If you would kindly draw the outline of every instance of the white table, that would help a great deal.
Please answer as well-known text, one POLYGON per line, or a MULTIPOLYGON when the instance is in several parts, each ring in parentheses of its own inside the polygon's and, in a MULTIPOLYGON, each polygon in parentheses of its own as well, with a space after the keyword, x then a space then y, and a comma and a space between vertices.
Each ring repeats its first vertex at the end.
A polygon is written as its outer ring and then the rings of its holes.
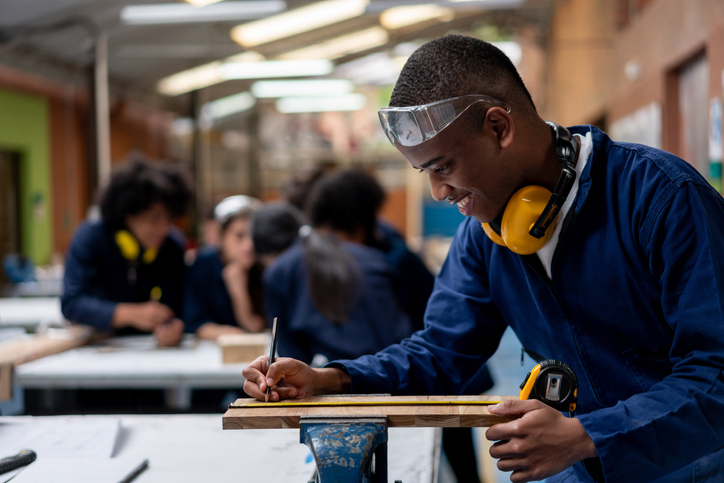
POLYGON ((24 298, 14 297, 12 298, 0 298, 0 328, 16 327, 20 327, 32 332, 41 326, 59 327, 65 325, 65 320, 61 312, 59 297, 34 297, 24 298))
POLYGON ((190 407, 191 389, 226 388, 241 388, 245 380, 241 373, 245 364, 222 364, 221 349, 212 341, 198 340, 187 334, 179 347, 158 348, 153 335, 112 338, 93 346, 87 346, 42 358, 16 367, 14 382, 20 389, 165 389, 167 394, 167 405, 173 409, 186 410, 190 407))
MULTIPOLYGON (((133 483, 236 482, 254 482, 305 483, 310 479, 315 466, 307 447, 299 443, 299 429, 288 429, 225 431, 221 429, 221 414, 216 415, 102 416, 0 417, 0 429, 5 425, 26 423, 33 424, 68 423, 120 419, 121 427, 112 457, 135 458, 140 462, 148 457, 150 466, 133 483)), ((401 480, 405 483, 432 483, 437 481, 437 472, 440 455, 440 428, 390 428, 388 434, 388 481, 401 480)), ((0 431, 0 447, 2 442, 3 432, 0 431)))

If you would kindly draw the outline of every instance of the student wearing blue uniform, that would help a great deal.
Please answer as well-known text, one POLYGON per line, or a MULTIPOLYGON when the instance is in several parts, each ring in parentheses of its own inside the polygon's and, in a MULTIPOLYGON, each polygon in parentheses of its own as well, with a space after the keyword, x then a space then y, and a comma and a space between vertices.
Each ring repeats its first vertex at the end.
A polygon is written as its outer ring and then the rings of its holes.
MULTIPOLYGON (((396 277, 400 278, 400 292, 401 302, 410 318, 414 330, 421 330, 423 326, 424 311, 433 287, 434 277, 417 254, 410 251, 406 243, 400 234, 394 227, 382 220, 378 219, 375 228, 369 235, 365 244, 382 250, 396 277)), ((318 165, 301 169, 292 175, 284 185, 282 191, 286 201, 303 212, 307 210, 308 200, 315 184, 322 180, 326 172, 331 172, 330 163, 323 163, 318 165)), ((379 208, 384 200, 384 192, 379 188, 376 192, 379 199, 379 208)), ((370 183, 376 183, 375 179, 371 179, 370 183)))
POLYGON ((169 165, 135 160, 124 164, 112 174, 109 184, 100 197, 101 220, 83 222, 76 231, 67 255, 61 306, 64 317, 73 322, 88 325, 102 332, 111 332, 117 334, 154 333, 160 345, 177 345, 183 333, 183 322, 178 318, 181 314, 184 271, 184 239, 171 223, 173 219, 184 216, 192 199, 191 185, 182 173, 169 165))
POLYGON ((251 231, 254 250, 263 267, 269 267, 276 259, 280 255, 296 242, 298 238, 300 227, 310 224, 304 214, 295 205, 285 202, 271 202, 266 204, 254 213, 251 223, 251 231))
POLYGON ((461 224, 427 307, 425 330, 377 354, 313 370, 293 359, 280 359, 267 371, 268 359, 260 358, 244 371, 247 393, 261 399, 268 384, 282 383, 272 390, 271 400, 319 393, 352 392, 435 393, 461 394, 478 385, 476 372, 495 350, 506 327, 511 326, 525 347, 545 358, 559 359, 572 367, 579 380, 577 416, 569 418, 536 400, 508 401, 490 409, 492 413, 518 416, 515 421, 490 427, 485 436, 495 442, 489 451, 515 483, 542 479, 551 482, 718 482, 724 473, 724 307, 720 288, 724 285, 724 200, 688 163, 668 153, 641 145, 615 142, 592 125, 567 129, 542 122, 526 89, 509 60, 491 44, 467 37, 447 36, 425 44, 409 58, 381 120, 388 137, 414 167, 430 176, 433 198, 455 204, 468 219, 461 224), (558 215, 554 218, 543 210, 549 204, 558 215), (533 187, 532 192, 521 196, 518 190, 533 187))
POLYGON ((199 338, 215 340, 219 335, 248 332, 259 332, 265 328, 261 294, 261 268, 257 263, 249 228, 251 215, 262 205, 258 199, 242 195, 225 198, 215 207, 214 216, 220 228, 219 246, 202 248, 189 270, 186 285, 184 315, 187 332, 195 333, 199 338))
MULTIPOLYGON (((410 251, 400 234, 388 224, 370 219, 369 213, 376 215, 384 201, 384 192, 375 179, 370 176, 352 174, 355 188, 350 191, 348 184, 341 182, 326 189, 330 205, 338 205, 337 200, 344 199, 352 206, 369 206, 364 213, 350 211, 348 216, 362 216, 365 223, 372 226, 362 238, 364 245, 381 250, 390 269, 389 275, 395 287, 400 309, 407 315, 414 331, 422 329, 425 308, 433 286, 434 278, 419 257, 410 251), (349 198, 351 192, 364 199, 364 203, 358 203, 354 196, 349 198)), ((291 203, 268 204, 256 212, 252 221, 252 235, 256 252, 265 265, 269 265, 295 241, 300 228, 305 224, 303 214, 291 203)), ((472 441, 472 431, 468 428, 445 428, 443 432, 443 449, 459 483, 479 482, 476 457, 472 441)), ((287 186, 297 186, 293 200, 299 205, 301 193, 308 198, 311 193, 305 193, 301 185, 288 184, 287 186)), ((347 206, 341 205, 339 217, 343 219, 347 206)), ((322 182, 325 178, 321 173, 314 182, 322 182)), ((373 344, 368 350, 379 347, 373 344)), ((325 355, 322 360, 329 360, 325 355)))
POLYGON ((372 177, 359 171, 344 171, 326 177, 315 186, 309 202, 309 217, 314 228, 305 225, 300 232, 300 239, 277 258, 264 274, 264 289, 268 320, 279 317, 279 354, 308 362, 353 357, 373 353, 408 336, 412 331, 412 325, 400 302, 398 282, 383 252, 366 244, 376 226, 376 214, 385 195, 372 177))

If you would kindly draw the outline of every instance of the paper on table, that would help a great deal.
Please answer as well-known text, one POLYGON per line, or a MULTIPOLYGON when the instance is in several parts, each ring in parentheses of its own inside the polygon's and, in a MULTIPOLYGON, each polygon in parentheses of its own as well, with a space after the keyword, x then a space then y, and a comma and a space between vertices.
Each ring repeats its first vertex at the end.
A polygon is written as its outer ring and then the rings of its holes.
POLYGON ((71 458, 82 457, 111 458, 120 427, 120 420, 72 422, 52 419, 44 421, 40 418, 35 418, 33 423, 10 423, 0 425, 0 457, 16 454, 23 449, 32 449, 38 455, 38 459, 45 457, 71 458))
MULTIPOLYGON (((31 449, 36 452, 39 458, 76 458, 80 457, 103 458, 111 458, 120 427, 120 420, 102 421, 71 422, 67 421, 39 418, 35 418, 32 424, 21 422, 0 424, 0 458, 17 454, 21 449, 31 449)), ((0 483, 5 483, 25 468, 23 468, 0 475, 0 483)))
POLYGON ((59 458, 49 457, 47 458, 40 458, 26 468, 12 480, 12 483, 29 483, 44 482, 65 483, 119 483, 141 463, 137 458, 131 457, 109 458, 59 458))

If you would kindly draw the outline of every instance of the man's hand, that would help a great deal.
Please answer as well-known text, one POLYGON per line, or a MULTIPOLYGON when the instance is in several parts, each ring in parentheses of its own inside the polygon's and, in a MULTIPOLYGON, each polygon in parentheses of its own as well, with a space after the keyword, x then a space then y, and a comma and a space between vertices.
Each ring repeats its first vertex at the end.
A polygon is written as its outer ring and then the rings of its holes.
POLYGON ((486 433, 487 440, 495 441, 490 450, 490 455, 499 460, 497 466, 502 471, 513 471, 510 478, 513 483, 536 481, 555 475, 583 459, 597 455, 593 442, 577 419, 565 417, 558 411, 537 400, 518 401, 514 400, 507 400, 489 409, 492 414, 507 415, 520 415, 518 419, 505 423, 497 424, 488 429, 486 433))
POLYGON ((174 317, 174 313, 168 306, 156 301, 150 301, 142 303, 119 303, 116 307, 113 317, 113 327, 118 328, 131 326, 144 331, 150 332, 160 325, 174 317))
POLYGON ((279 358, 269 367, 269 356, 261 356, 254 361, 241 372, 245 379, 244 390, 247 394, 260 400, 265 400, 265 393, 267 386, 272 386, 270 401, 278 401, 284 399, 306 397, 318 394, 339 393, 349 389, 349 377, 344 371, 334 368, 313 369, 303 362, 289 358, 279 358))
POLYGON ((183 336, 184 330, 184 323, 179 319, 173 319, 154 328, 154 334, 157 340, 158 345, 164 347, 170 347, 177 346, 180 342, 183 336))

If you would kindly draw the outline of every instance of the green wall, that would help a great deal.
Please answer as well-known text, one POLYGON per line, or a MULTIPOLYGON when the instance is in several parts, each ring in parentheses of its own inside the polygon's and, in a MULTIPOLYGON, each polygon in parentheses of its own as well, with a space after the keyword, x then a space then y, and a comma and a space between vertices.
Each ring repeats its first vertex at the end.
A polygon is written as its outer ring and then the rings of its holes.
POLYGON ((52 251, 52 201, 50 187, 49 116, 48 102, 43 98, 26 95, 0 89, 0 149, 18 153, 20 157, 20 180, 22 247, 24 254, 31 257, 39 265, 48 264, 52 251))

